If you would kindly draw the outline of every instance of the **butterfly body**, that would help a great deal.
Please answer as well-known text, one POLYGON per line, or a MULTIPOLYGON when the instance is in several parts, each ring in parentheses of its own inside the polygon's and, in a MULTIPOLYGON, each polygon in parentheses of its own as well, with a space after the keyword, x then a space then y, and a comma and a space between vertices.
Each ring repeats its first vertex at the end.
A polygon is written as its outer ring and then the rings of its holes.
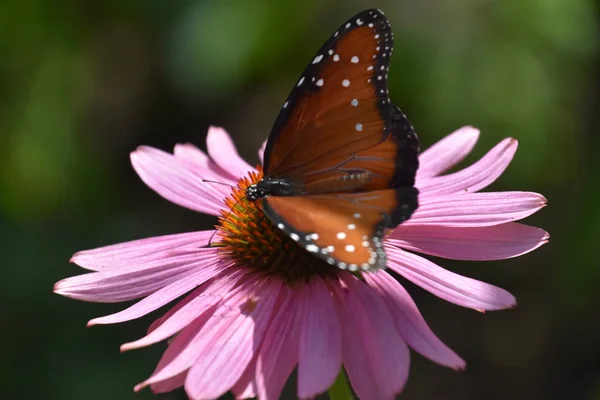
POLYGON ((307 67, 285 102, 268 139, 263 160, 264 178, 246 190, 247 201, 261 201, 264 214, 279 228, 306 250, 330 264, 349 270, 385 268, 386 258, 382 243, 385 233, 410 217, 418 204, 414 181, 418 163, 418 139, 413 128, 399 108, 390 102, 387 85, 387 75, 393 35, 388 21, 380 10, 366 10, 351 18, 327 41, 307 67))

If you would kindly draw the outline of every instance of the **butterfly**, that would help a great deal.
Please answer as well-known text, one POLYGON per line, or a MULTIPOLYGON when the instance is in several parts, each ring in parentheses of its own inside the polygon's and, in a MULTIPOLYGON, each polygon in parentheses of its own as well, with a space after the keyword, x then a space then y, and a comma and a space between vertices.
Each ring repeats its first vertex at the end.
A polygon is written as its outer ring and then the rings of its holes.
POLYGON ((418 192, 414 185, 418 162, 419 142, 413 127, 399 108, 390 102, 387 83, 390 58, 393 50, 393 35, 388 21, 381 10, 372 9, 361 12, 343 24, 321 48, 306 68, 288 96, 274 124, 265 148, 263 164, 264 178, 247 188, 245 195, 248 202, 260 201, 264 213, 271 222, 306 250, 330 264, 350 271, 382 269, 387 263, 382 237, 390 230, 409 218, 418 205, 418 192))

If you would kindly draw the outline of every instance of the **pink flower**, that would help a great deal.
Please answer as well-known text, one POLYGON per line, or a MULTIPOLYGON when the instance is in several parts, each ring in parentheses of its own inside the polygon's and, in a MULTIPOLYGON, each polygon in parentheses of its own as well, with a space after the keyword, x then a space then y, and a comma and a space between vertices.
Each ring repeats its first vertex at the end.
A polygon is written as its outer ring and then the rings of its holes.
MULTIPOLYGON (((345 271, 330 267, 330 272, 295 279, 294 270, 268 269, 274 263, 258 263, 250 251, 259 246, 289 246, 289 239, 261 217, 256 205, 244 202, 242 192, 202 181, 209 179, 242 187, 259 178, 260 173, 240 158, 230 137, 223 129, 211 128, 207 136, 208 156, 191 144, 175 145, 174 155, 149 147, 140 147, 131 154, 132 164, 142 180, 164 198, 195 211, 221 216, 222 228, 208 247, 213 230, 154 237, 75 253, 71 261, 94 272, 62 280, 54 287, 57 294, 86 301, 114 302, 142 299, 120 312, 91 320, 88 325, 118 323, 139 318, 188 293, 186 297, 152 324, 146 336, 122 346, 123 351, 145 346, 174 337, 152 375, 135 389, 150 386, 154 392, 167 392, 183 385, 191 399, 216 398, 230 390, 239 398, 277 399, 293 368, 298 367, 298 397, 310 398, 329 389, 343 365, 355 392, 362 399, 391 399, 403 389, 409 373, 409 347, 438 364, 462 370, 466 363, 433 334, 403 286, 386 271, 364 273, 364 282, 345 271), (234 242, 250 250, 241 256, 231 251, 234 242), (226 214, 237 200, 238 204, 232 214, 226 214)), ((505 139, 474 164, 453 174, 440 175, 463 159, 474 146, 480 132, 467 126, 450 135, 421 154, 417 183, 420 193, 420 206, 413 216, 386 237, 388 268, 441 298, 461 306, 479 310, 497 310, 515 306, 515 297, 501 288, 452 273, 413 252, 460 260, 498 260, 522 255, 544 244, 550 236, 543 230, 514 222, 544 207, 546 200, 541 194, 526 192, 477 192, 495 181, 509 164, 517 148, 517 140, 505 139)), ((286 250, 311 257, 298 247, 286 250)), ((270 261, 274 253, 256 255, 270 261)))

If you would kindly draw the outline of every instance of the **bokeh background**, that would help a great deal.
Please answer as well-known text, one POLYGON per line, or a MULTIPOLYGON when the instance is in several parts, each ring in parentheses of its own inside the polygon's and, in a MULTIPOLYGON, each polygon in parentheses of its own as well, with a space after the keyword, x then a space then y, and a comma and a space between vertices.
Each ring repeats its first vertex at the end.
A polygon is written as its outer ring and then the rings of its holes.
MULTIPOLYGON (((22 0, 2 2, 0 9, 0 233, 2 260, 0 299, 0 399, 153 399, 149 390, 134 395, 132 387, 152 372, 165 344, 120 355, 119 344, 142 336, 155 315, 125 325, 85 328, 86 320, 122 309, 123 305, 86 304, 52 295, 53 282, 84 271, 67 262, 75 251, 148 236, 206 229, 217 221, 168 203, 143 185, 129 165, 129 152, 142 143, 169 150, 178 142, 193 142, 202 148, 209 124, 224 126, 233 135, 241 153, 249 162, 258 163, 256 150, 266 136, 290 88, 321 44, 348 18, 364 8, 381 7, 392 22, 396 44, 390 72, 391 99, 402 107, 419 132, 424 148, 461 125, 473 124, 483 132, 469 163, 503 138, 511 135, 521 142, 515 161, 492 189, 541 191, 550 205, 527 221, 551 232, 551 243, 519 259, 487 263, 438 261, 454 271, 502 286, 517 295, 518 308, 484 315, 448 304, 407 283, 431 328, 469 363, 466 372, 453 372, 414 355, 404 399, 600 399, 600 263, 597 250, 600 237, 600 166, 599 105, 600 99, 599 2, 590 0, 386 0, 376 1, 296 0, 176 1, 140 0, 116 1, 22 0)), ((183 391, 156 397, 183 400, 183 391)))

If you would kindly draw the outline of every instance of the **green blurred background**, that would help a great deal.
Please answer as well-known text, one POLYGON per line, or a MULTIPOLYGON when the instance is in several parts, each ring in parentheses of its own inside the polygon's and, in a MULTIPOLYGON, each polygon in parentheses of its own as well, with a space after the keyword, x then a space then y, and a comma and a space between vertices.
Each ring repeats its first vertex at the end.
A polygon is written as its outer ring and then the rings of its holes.
MULTIPOLYGON (((512 166, 491 189, 539 191, 547 197, 550 205, 526 222, 549 230, 552 242, 530 255, 513 260, 486 263, 438 261, 451 270, 502 286, 517 295, 518 308, 484 315, 448 304, 411 285, 407 285, 433 330, 469 363, 465 373, 444 369, 415 354, 403 399, 600 399, 600 324, 598 320, 600 265, 597 254, 600 235, 600 138, 597 131, 600 94, 600 57, 598 28, 600 2, 588 0, 494 0, 271 1, 109 0, 104 2, 23 0, 2 2, 0 14, 0 233, 3 255, 0 324, 0 399, 152 399, 150 391, 134 394, 131 388, 150 374, 166 345, 120 354, 119 344, 142 336, 155 315, 128 324, 84 328, 88 319, 120 310, 124 305, 85 304, 52 295, 53 282, 84 271, 67 262, 75 251, 136 238, 209 228, 216 220, 170 204, 143 185, 129 165, 129 152, 142 143, 168 150, 177 142, 192 142, 203 148, 208 125, 221 125, 232 133, 244 158, 256 164, 256 150, 267 135, 287 93, 317 49, 340 24, 362 8, 381 7, 392 23, 396 44, 390 74, 391 98, 406 112, 420 134, 424 148, 461 125, 472 124, 483 133, 470 162, 506 136, 516 137, 521 145, 512 166)), ((182 391, 156 398, 184 399, 182 391)))

